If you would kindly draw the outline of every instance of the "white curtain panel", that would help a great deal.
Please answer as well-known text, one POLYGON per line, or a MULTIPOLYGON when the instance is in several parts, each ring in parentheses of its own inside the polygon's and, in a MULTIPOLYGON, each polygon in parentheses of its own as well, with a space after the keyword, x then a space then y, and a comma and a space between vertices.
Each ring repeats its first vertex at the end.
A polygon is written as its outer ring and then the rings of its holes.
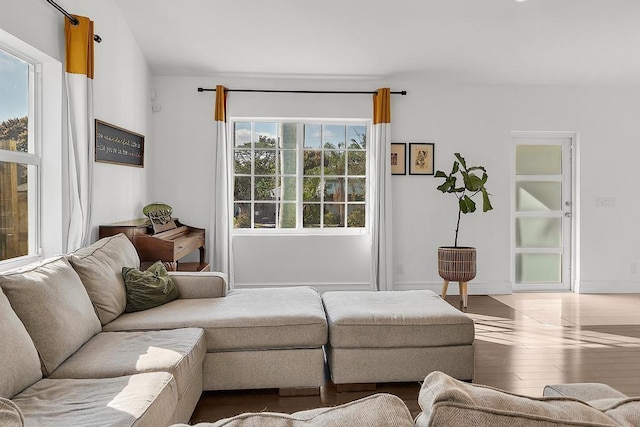
POLYGON ((389 88, 379 89, 374 98, 374 107, 373 134, 371 140, 371 175, 376 178, 372 180, 373 186, 371 191, 373 202, 369 204, 369 211, 372 227, 372 260, 371 279, 378 291, 393 290, 393 264, 392 241, 391 178, 390 148, 391 140, 390 105, 390 92, 389 88))
POLYGON ((212 270, 227 274, 229 286, 233 285, 232 257, 230 256, 231 244, 229 231, 230 223, 229 170, 229 159, 227 141, 226 102, 226 88, 219 85, 216 88, 216 97, 215 112, 216 140, 214 141, 213 154, 212 190, 213 194, 211 208, 211 223, 209 236, 209 257, 212 270))
POLYGON ((67 17, 65 21, 66 49, 66 72, 65 76, 68 105, 68 139, 69 191, 70 215, 66 251, 73 251, 90 243, 90 227, 92 196, 92 186, 94 151, 95 139, 93 99, 93 22, 85 17, 75 16, 79 23, 73 26, 67 17))

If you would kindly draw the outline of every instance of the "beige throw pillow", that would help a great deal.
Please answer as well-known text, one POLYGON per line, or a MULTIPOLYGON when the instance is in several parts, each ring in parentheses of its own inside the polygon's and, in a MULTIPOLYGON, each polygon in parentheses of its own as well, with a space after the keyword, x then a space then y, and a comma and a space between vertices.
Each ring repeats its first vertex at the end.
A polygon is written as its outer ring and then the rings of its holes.
POLYGON ((101 331, 101 326, 87 293, 78 276, 65 258, 54 258, 0 275, 0 286, 31 337, 40 356, 43 374, 48 375, 93 336, 101 331))
POLYGON ((0 398, 10 398, 42 378, 42 374, 38 354, 33 342, 23 324, 13 310, 5 295, 0 290, 0 335, 2 343, 0 347, 0 398))
POLYGON ((69 260, 81 279, 97 312, 100 322, 104 325, 110 322, 119 316, 125 311, 126 303, 126 292, 122 272, 122 267, 134 267, 139 268, 140 262, 136 249, 128 238, 123 233, 101 239, 93 244, 78 250, 69 255, 69 260))

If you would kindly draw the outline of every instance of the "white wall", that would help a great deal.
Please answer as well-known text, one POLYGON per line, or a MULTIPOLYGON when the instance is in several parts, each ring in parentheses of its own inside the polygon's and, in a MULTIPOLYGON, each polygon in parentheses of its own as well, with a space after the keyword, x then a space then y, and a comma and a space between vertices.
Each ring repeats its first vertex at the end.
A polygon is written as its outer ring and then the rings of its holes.
MULTIPOLYGON (((640 292, 640 275, 632 272, 631 263, 640 263, 638 236, 640 229, 635 213, 640 207, 640 199, 635 197, 635 166, 640 153, 637 119, 640 114, 640 87, 507 86, 436 84, 414 75, 409 78, 377 82, 326 80, 275 80, 154 77, 153 84, 163 111, 154 116, 153 126, 158 148, 150 158, 154 185, 151 195, 170 204, 184 221, 208 229, 211 151, 214 132, 212 117, 214 94, 197 93, 196 88, 223 84, 232 88, 340 89, 372 89, 388 85, 394 90, 408 90, 408 96, 394 95, 392 99, 392 141, 397 142, 435 142, 435 169, 450 169, 454 152, 460 151, 470 162, 487 166, 494 208, 492 212, 462 217, 460 243, 478 247, 478 275, 470 287, 470 293, 505 293, 511 290, 510 229, 512 131, 579 131, 581 178, 578 195, 580 219, 580 278, 583 291, 640 292), (617 205, 607 208, 596 208, 596 197, 614 197, 617 205)), ((395 266, 401 266, 402 274, 395 274, 395 289, 429 288, 439 292, 441 284, 436 268, 436 247, 453 243, 455 224, 455 201, 435 190, 436 182, 431 176, 393 176, 395 266)), ((236 241, 235 251, 238 285, 272 282, 338 284, 354 285, 365 279, 368 263, 360 248, 355 265, 352 257, 334 261, 331 274, 299 269, 310 255, 300 250, 300 242, 278 237, 277 247, 273 241, 236 241), (272 254, 287 248, 292 254, 290 261, 295 267, 288 271, 274 267, 271 255, 265 255, 266 247, 272 254)), ((310 98, 305 95, 278 95, 230 93, 228 101, 231 115, 253 115, 268 109, 271 115, 313 116, 326 107, 335 107, 333 117, 355 111, 363 115, 370 114, 371 97, 323 95, 327 98, 310 98)), ((306 245, 313 253, 317 244, 306 245)))
MULTIPOLYGON (((149 155, 154 149, 151 127, 150 75, 147 64, 118 7, 111 2, 102 0, 95 1, 65 0, 58 3, 70 13, 87 16, 94 21, 94 31, 103 38, 102 43, 95 43, 94 109, 96 118, 144 135, 146 139, 145 154, 149 155)), ((97 225, 141 217, 142 207, 149 202, 148 196, 147 167, 139 168, 101 163, 94 163, 94 208, 92 217, 93 239, 97 239, 97 225)), ((22 0, 3 3, 0 15, 0 28, 10 33, 64 63, 64 16, 43 0, 22 0)), ((62 99, 59 106, 66 114, 66 105, 62 99)), ((68 224, 68 213, 64 211, 63 224, 68 224)), ((67 161, 63 161, 65 170, 67 161)))

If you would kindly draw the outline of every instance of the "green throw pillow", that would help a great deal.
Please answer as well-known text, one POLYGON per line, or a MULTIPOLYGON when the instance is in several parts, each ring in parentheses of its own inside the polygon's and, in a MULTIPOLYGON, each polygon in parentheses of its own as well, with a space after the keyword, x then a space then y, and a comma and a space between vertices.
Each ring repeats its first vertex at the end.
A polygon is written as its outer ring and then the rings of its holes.
POLYGON ((149 309, 169 302, 178 298, 179 294, 165 267, 161 261, 157 261, 144 272, 136 268, 126 267, 121 268, 126 288, 127 299, 125 312, 133 312, 149 309))

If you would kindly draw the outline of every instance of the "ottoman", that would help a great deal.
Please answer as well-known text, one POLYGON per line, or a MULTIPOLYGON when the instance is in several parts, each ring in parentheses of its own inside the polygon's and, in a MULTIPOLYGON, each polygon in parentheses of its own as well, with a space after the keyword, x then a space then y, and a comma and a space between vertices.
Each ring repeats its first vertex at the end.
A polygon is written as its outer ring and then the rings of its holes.
POLYGON ((350 292, 346 291, 325 292, 322 297, 329 328, 329 342, 326 347, 327 359, 332 380, 336 385, 365 383, 422 381, 431 371, 441 371, 460 380, 472 380, 474 375, 474 324, 472 319, 452 306, 430 290, 411 291, 350 292))

